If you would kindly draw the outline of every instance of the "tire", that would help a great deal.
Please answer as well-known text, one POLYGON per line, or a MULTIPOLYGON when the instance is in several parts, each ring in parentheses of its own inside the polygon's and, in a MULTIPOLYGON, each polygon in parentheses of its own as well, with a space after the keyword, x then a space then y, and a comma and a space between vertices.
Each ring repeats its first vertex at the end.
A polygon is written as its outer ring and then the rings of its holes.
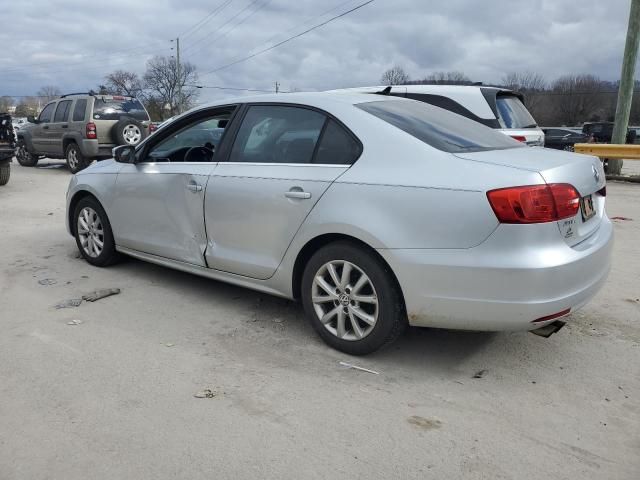
POLYGON ((36 155, 29 152, 26 145, 25 141, 23 139, 19 139, 17 143, 16 152, 15 156, 18 162, 21 166, 30 167, 35 166, 38 162, 39 157, 36 155))
POLYGON ((67 165, 70 171, 74 174, 84 169, 89 166, 92 160, 85 157, 76 143, 73 142, 68 144, 65 150, 65 157, 67 165))
POLYGON ((140 122, 132 118, 122 118, 113 126, 112 134, 118 145, 126 145, 137 146, 146 136, 146 131, 140 122))
POLYGON ((105 267, 117 262, 120 256, 116 250, 112 231, 109 220, 104 210, 98 201, 93 197, 84 197, 79 201, 74 210, 73 223, 74 234, 79 251, 85 260, 92 265, 100 267, 105 267), (102 248, 99 247, 99 242, 102 242, 102 248))
POLYGON ((574 152, 574 146, 572 145, 565 145, 563 148, 564 151, 574 152))
POLYGON ((301 297, 306 315, 315 330, 328 345, 340 351, 353 355, 367 355, 395 341, 405 331, 407 324, 406 313, 402 296, 391 271, 375 254, 353 243, 340 241, 330 244, 317 251, 306 264, 301 283, 301 297), (341 283, 345 265, 349 266, 348 280, 338 286, 331 294, 327 293, 337 284, 333 280, 329 265, 333 267, 337 278, 341 283), (339 318, 341 314, 345 322, 341 332, 339 318), (328 318, 326 322, 321 321, 321 317, 328 318))
POLYGON ((10 176, 10 165, 11 164, 7 163, 6 164, 0 165, 0 186, 6 185, 8 183, 10 176))

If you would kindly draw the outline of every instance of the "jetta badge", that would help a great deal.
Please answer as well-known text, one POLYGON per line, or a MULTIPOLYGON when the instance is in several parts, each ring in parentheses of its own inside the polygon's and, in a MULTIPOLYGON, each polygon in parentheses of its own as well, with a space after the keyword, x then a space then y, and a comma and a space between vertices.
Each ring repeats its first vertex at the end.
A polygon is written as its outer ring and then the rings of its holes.
POLYGON ((592 170, 596 183, 599 183, 600 179, 600 175, 598 171, 595 166, 592 165, 592 170))

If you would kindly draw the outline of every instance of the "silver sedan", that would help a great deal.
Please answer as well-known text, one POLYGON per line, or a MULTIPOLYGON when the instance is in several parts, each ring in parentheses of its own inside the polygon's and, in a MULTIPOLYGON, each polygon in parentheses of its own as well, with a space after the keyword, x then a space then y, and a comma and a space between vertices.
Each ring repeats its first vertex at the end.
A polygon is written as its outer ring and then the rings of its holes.
POLYGON ((117 147, 111 160, 96 163, 73 177, 67 195, 67 226, 84 258, 95 266, 108 266, 124 254, 154 263, 292 299, 300 299, 311 324, 328 345, 351 354, 367 354, 395 340, 407 325, 478 330, 531 330, 543 327, 587 303, 608 277, 613 229, 605 213, 605 177, 598 158, 536 148, 528 148, 496 131, 442 109, 409 99, 349 93, 263 95, 200 107, 178 117, 136 147, 117 147))

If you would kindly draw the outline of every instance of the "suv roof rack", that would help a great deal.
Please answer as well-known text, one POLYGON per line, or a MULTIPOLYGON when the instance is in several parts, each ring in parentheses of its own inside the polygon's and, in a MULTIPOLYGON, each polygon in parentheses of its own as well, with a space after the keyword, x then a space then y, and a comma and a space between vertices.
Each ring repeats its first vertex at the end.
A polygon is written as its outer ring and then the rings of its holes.
POLYGON ((89 92, 78 92, 65 94, 61 96, 60 97, 60 98, 64 98, 69 96, 78 95, 86 95, 95 96, 96 94, 95 92, 91 91, 89 92))

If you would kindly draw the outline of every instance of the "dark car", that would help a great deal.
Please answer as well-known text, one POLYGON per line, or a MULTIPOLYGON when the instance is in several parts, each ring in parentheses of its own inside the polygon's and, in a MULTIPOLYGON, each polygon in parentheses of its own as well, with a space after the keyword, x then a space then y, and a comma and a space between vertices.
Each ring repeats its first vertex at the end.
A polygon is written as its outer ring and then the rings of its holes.
MULTIPOLYGON (((583 133, 588 136, 593 135, 596 143, 611 143, 614 125, 614 122, 588 122, 583 125, 582 132, 583 133)), ((628 144, 635 143, 636 137, 636 133, 635 129, 627 129, 626 142, 628 144)))
POLYGON ((574 151, 574 144, 579 143, 587 143, 589 139, 588 135, 564 128, 543 128, 543 132, 545 133, 545 147, 561 150, 574 151))

